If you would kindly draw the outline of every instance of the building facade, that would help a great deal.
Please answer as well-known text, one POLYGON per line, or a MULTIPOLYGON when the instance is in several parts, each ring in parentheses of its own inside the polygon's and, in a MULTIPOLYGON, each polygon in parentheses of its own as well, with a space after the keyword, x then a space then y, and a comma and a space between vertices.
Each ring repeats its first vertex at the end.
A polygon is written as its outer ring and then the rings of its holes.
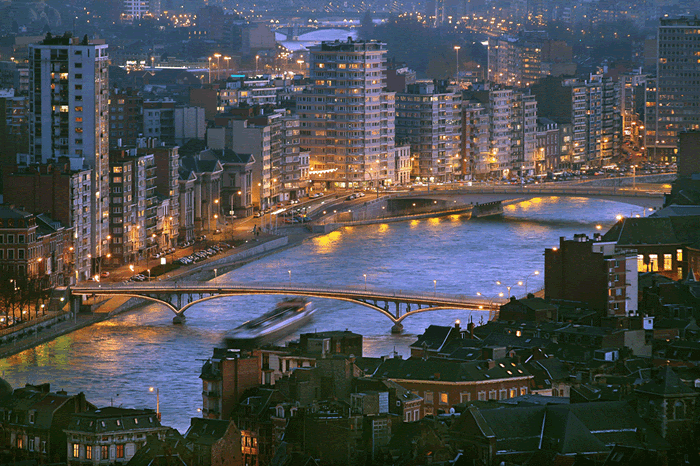
POLYGON ((108 222, 109 126, 108 48, 106 44, 89 41, 67 36, 52 38, 48 36, 43 42, 29 45, 30 88, 30 155, 35 162, 45 163, 51 159, 67 157, 73 170, 92 169, 90 197, 91 208, 89 240, 93 271, 107 250, 108 222))
POLYGON ((393 155, 395 124, 395 93, 382 91, 386 85, 386 44, 374 41, 325 42, 309 49, 309 77, 313 83, 312 87, 297 97, 297 109, 301 122, 301 146, 310 150, 311 166, 310 175, 313 180, 337 187, 346 188, 383 184, 393 181, 388 178, 389 164, 394 165, 393 155))

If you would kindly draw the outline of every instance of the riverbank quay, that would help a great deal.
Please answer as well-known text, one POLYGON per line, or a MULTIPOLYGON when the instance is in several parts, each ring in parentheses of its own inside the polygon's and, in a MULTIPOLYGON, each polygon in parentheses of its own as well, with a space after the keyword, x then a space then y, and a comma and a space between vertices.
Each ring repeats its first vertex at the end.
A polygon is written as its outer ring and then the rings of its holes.
MULTIPOLYGON (((75 331, 109 319, 115 315, 134 310, 149 304, 146 300, 137 298, 117 297, 97 300, 93 298, 86 299, 81 306, 81 312, 75 313, 70 312, 68 295, 61 304, 66 303, 55 311, 36 321, 29 322, 21 327, 8 329, 0 333, 0 359, 6 358, 75 331)), ((280 252, 298 245, 314 235, 297 233, 291 235, 278 237, 265 235, 249 240, 238 248, 228 250, 223 255, 212 257, 196 265, 182 267, 161 277, 168 280, 189 279, 206 281, 214 279, 218 275, 223 274, 266 256, 280 252)))

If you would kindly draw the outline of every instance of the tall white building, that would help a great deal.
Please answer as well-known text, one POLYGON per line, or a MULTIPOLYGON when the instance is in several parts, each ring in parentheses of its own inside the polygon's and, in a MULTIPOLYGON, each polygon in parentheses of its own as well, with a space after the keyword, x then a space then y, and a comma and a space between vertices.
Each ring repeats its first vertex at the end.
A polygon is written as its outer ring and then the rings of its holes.
POLYGON ((64 36, 55 38, 47 37, 42 43, 29 45, 30 93, 30 155, 35 162, 45 163, 49 160, 64 156, 69 158, 72 170, 92 169, 90 203, 91 203, 89 227, 74 233, 79 241, 88 242, 94 271, 98 269, 102 255, 108 252, 107 238, 109 234, 108 193, 109 154, 108 109, 109 96, 108 75, 109 61, 106 44, 64 36))
POLYGON ((310 59, 309 75, 314 85, 297 98, 297 111, 300 116, 301 147, 310 149, 311 157, 310 179, 343 188, 391 183, 394 163, 395 93, 382 91, 386 86, 386 44, 374 41, 350 41, 325 42, 309 49, 310 59))
POLYGON ((137 20, 146 15, 160 16, 161 10, 160 0, 124 0, 124 13, 127 20, 137 20))

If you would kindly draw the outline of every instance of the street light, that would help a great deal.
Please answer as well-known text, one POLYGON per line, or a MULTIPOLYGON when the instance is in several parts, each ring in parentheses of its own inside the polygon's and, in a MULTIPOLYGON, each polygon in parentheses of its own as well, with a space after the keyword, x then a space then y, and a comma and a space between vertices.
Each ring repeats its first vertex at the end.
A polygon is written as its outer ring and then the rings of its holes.
POLYGON ((457 45, 453 47, 456 53, 456 77, 458 81, 459 79, 459 51, 461 48, 461 47, 457 45))
POLYGON ((518 281, 515 285, 511 285, 509 286, 504 284, 500 281, 496 281, 496 284, 499 285, 504 286, 508 291, 508 299, 510 299, 511 295, 511 289, 515 286, 523 286, 523 282, 522 281, 518 281))
POLYGON ((220 68, 220 60, 221 54, 219 53, 215 53, 214 56, 217 60, 217 70, 216 75, 217 81, 218 81, 220 77, 220 72, 219 74, 220 68))
POLYGON ((367 289, 367 275, 365 274, 363 274, 365 283, 365 292, 367 289))
POLYGON ((153 393, 155 390, 156 396, 156 412, 157 418, 160 422, 161 418, 160 408, 159 393, 159 388, 149 387, 149 392, 153 393))
POLYGON ((208 79, 210 85, 211 83, 211 63, 212 57, 208 57, 208 79))
POLYGON ((436 295, 436 288, 437 280, 433 280, 434 284, 434 295, 436 295))
POLYGON ((226 72, 229 73, 230 71, 230 66, 229 62, 231 59, 231 57, 229 56, 225 56, 223 57, 226 63, 226 72))
POLYGON ((256 64, 256 74, 258 73, 259 65, 258 67, 259 57, 260 59, 259 55, 257 55, 255 56, 256 64))
POLYGON ((147 269, 148 276, 148 280, 150 283, 151 279, 151 269, 149 269, 151 268, 147 269))
POLYGON ((289 283, 291 287, 291 279, 292 277, 291 270, 288 270, 289 278, 289 283))
POLYGON ((525 279, 526 297, 528 293, 528 280, 531 276, 535 275, 539 275, 541 273, 537 270, 534 271, 534 272, 528 275, 525 279))
POLYGON ((297 60, 298 65, 299 63, 300 74, 302 71, 302 66, 305 61, 303 59, 299 59, 300 60, 297 60))

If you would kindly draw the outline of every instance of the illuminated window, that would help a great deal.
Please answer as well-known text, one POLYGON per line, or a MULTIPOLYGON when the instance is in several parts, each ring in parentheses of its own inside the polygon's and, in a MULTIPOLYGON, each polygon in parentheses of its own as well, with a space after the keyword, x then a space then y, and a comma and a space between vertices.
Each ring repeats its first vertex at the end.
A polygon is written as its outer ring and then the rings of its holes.
POLYGON ((87 445, 86 448, 86 459, 90 460, 91 458, 92 460, 92 451, 93 447, 91 445, 87 445))
POLYGON ((527 394, 528 392, 528 391, 527 387, 521 387, 520 390, 520 395, 522 396, 527 394))
POLYGON ((75 458, 79 458, 80 454, 80 446, 78 443, 74 443, 73 446, 73 457, 75 458))
POLYGON ((677 249, 676 254, 676 259, 678 262, 682 262, 683 260, 683 250, 681 249, 677 249))
POLYGON ((81 123, 83 122, 83 118, 81 117, 76 117, 75 120, 77 123, 81 123))
POLYGON ((109 459, 109 446, 107 445, 103 445, 102 444, 100 454, 101 452, 100 460, 109 459))
POLYGON ((672 255, 670 254, 664 254, 664 263, 663 270, 671 270, 672 268, 672 255))
POLYGON ((449 404, 448 403, 448 394, 444 392, 441 392, 440 395, 440 404, 445 405, 449 404))
POLYGON ((509 391, 509 398, 515 398, 517 395, 517 389, 513 388, 512 387, 509 391))
POLYGON ((124 458, 124 444, 120 444, 116 445, 116 457, 119 458, 124 458))
POLYGON ((646 267, 644 263, 644 257, 643 255, 639 255, 637 256, 638 272, 646 272, 646 267))
POLYGON ((649 257, 650 270, 654 272, 658 272, 658 255, 656 254, 650 254, 649 257))

